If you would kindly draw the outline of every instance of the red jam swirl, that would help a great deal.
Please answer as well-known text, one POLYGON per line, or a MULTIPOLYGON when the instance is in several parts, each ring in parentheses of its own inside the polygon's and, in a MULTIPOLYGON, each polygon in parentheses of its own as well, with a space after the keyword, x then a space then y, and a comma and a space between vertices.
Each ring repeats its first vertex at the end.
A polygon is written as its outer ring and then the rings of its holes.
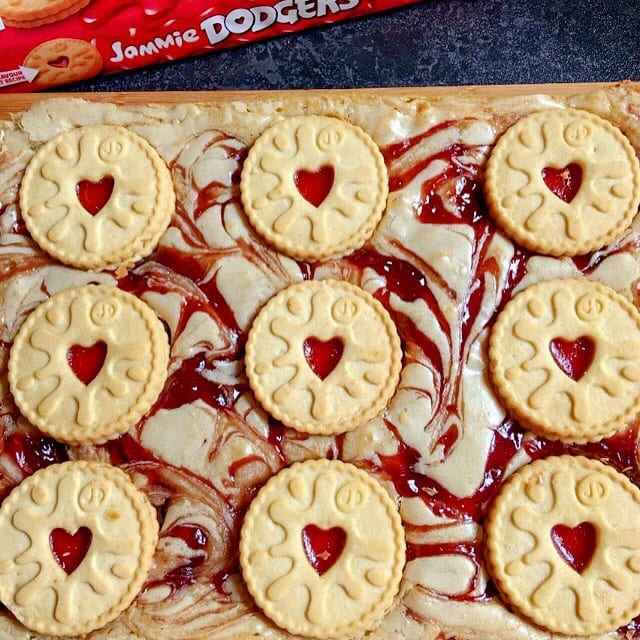
POLYGON ((65 462, 68 458, 66 447, 57 441, 38 433, 31 434, 18 431, 9 434, 3 432, 2 439, 2 452, 8 454, 26 476, 31 475, 36 471, 51 464, 65 462))

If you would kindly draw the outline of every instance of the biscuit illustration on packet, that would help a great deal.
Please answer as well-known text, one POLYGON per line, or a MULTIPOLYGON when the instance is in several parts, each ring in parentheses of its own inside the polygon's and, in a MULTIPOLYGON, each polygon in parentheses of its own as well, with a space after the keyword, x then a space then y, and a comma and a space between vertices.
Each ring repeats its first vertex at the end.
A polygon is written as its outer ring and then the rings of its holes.
POLYGON ((18 28, 33 28, 60 21, 76 13, 88 5, 91 0, 0 0, 0 16, 6 26, 18 28))
POLYGON ((103 58, 99 51, 91 42, 74 38, 59 38, 43 42, 32 49, 24 59, 23 65, 38 72, 33 85, 44 88, 76 82, 94 77, 99 74, 103 66, 103 58))

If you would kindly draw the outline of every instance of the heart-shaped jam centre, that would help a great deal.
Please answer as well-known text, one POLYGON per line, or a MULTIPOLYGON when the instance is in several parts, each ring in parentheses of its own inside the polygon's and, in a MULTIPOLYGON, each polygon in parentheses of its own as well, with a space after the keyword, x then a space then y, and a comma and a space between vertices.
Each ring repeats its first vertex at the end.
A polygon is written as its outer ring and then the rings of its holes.
POLYGON ((326 341, 323 341, 315 337, 308 337, 303 344, 303 350, 305 358, 309 366, 316 376, 323 380, 333 371, 338 364, 342 356, 344 346, 343 342, 338 336, 326 341))
POLYGON ((62 528, 53 529, 50 534, 49 540, 52 553, 56 561, 63 570, 69 575, 75 571, 85 558, 91 544, 92 538, 92 533, 90 529, 86 527, 80 527, 76 532, 70 533, 66 530, 62 528))
POLYGON ((334 179, 334 168, 329 165, 322 167, 315 171, 310 171, 302 168, 294 173, 294 182, 298 190, 302 197, 315 207, 319 207, 329 194, 333 185, 334 179))
POLYGON ((582 336, 574 340, 566 340, 562 338, 554 338, 549 344, 550 351, 555 362, 562 371, 569 377, 576 382, 580 380, 590 367, 593 361, 595 353, 595 345, 592 339, 587 336, 582 336))
POLYGON ((57 58, 53 59, 47 61, 48 66, 59 68, 67 68, 69 65, 69 57, 62 55, 57 58))
POLYGON ((77 344, 72 345, 68 350, 67 355, 67 360, 71 369, 78 379, 86 385, 90 384, 100 372, 107 356, 107 345, 104 341, 99 341, 87 347, 77 344))
POLYGON ((304 527, 302 531, 302 543, 305 554, 309 562, 319 575, 321 576, 331 568, 340 557, 344 549, 346 542, 346 532, 340 527, 335 527, 328 529, 323 529, 315 525, 311 524, 304 527))
POLYGON ((595 527, 591 522, 585 521, 574 527, 559 524, 554 526, 551 530, 551 538, 555 548, 562 559, 574 570, 581 575, 589 565, 595 552, 597 543, 597 532, 595 527))
POLYGON ((96 182, 88 180, 82 180, 77 183, 76 188, 77 198, 85 210, 92 215, 99 213, 109 200, 112 194, 114 186, 114 180, 112 176, 107 176, 96 182))
POLYGON ((542 178, 546 185, 555 195, 566 203, 570 203, 576 196, 580 188, 582 181, 582 169, 580 165, 576 163, 571 163, 562 168, 546 167, 542 171, 542 178))

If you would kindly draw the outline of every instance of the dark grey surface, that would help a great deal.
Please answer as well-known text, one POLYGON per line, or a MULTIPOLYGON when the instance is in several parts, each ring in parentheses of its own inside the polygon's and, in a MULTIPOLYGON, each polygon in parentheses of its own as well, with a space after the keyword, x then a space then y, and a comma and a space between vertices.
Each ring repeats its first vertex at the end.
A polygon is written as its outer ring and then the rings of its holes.
POLYGON ((640 0, 426 0, 418 4, 363 18, 211 53, 188 59, 69 86, 67 90, 96 91, 255 89, 328 88, 567 82, 640 80, 640 0))

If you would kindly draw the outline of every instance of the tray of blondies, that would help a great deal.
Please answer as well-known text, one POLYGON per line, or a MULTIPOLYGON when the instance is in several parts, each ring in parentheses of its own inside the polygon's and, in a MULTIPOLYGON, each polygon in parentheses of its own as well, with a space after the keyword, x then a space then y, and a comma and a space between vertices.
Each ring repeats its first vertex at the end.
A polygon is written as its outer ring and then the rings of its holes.
POLYGON ((635 637, 640 618, 640 471, 637 442, 640 407, 640 85, 626 82, 610 84, 416 88, 372 90, 23 95, 0 97, 0 638, 66 637, 193 640, 323 638, 512 640, 635 637))

